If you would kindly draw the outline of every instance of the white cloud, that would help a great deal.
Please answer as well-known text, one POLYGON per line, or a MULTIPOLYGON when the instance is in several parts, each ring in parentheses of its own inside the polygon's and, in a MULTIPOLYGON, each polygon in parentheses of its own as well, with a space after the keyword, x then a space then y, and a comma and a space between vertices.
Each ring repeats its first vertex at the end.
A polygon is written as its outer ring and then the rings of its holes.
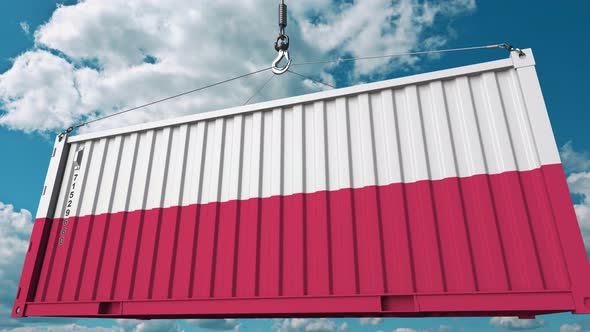
POLYGON ((293 318, 291 319, 277 320, 277 321, 274 326, 275 329, 280 332, 297 331, 303 331, 310 320, 308 319, 297 318, 293 318))
POLYGON ((583 331, 583 327, 579 324, 575 323, 576 324, 564 324, 560 326, 560 332, 581 332, 583 331))
POLYGON ((73 65, 65 60, 46 51, 31 51, 23 54, 16 59, 11 69, 0 76, 0 97, 4 102, 5 113, 0 119, 0 123, 28 132, 32 132, 39 129, 62 128, 69 126, 74 121, 78 121, 83 113, 80 93, 77 87, 78 80, 76 76, 82 73, 75 70, 73 65))
POLYGON ((334 331, 339 328, 337 324, 333 321, 328 319, 320 319, 313 321, 308 324, 305 329, 305 331, 314 332, 327 332, 334 331))
POLYGON ((573 142, 569 141, 563 145, 560 150, 560 155, 566 172, 576 172, 585 171, 590 169, 590 155, 587 153, 576 151, 573 147, 573 142))
POLYGON ((116 322, 121 329, 126 332, 180 332, 182 331, 177 321, 175 320, 153 320, 145 321, 122 319, 117 319, 116 322))
POLYGON ((187 320, 188 323, 200 328, 205 329, 219 331, 239 331, 241 325, 234 319, 196 319, 194 320, 187 320))
POLYGON ((568 174, 567 179, 568 185, 571 193, 575 195, 579 195, 580 199, 574 206, 586 248, 587 251, 590 252, 590 155, 585 152, 576 151, 573 147, 572 141, 565 144, 560 150, 561 159, 565 169, 568 174))
POLYGON ((540 328, 546 326, 546 322, 541 319, 520 319, 517 317, 494 317, 490 319, 490 325, 498 329, 511 330, 522 330, 535 329, 540 328))
MULTIPOLYGON (((437 327, 432 327, 417 329, 409 328, 405 327, 397 328, 392 332, 446 332, 455 331, 456 329, 450 326, 446 325, 440 325, 437 327)), ((457 329, 457 332, 458 331, 462 331, 465 329, 457 329)))
POLYGON ((102 321, 103 326, 94 326, 90 327, 80 322, 65 324, 60 324, 56 319, 53 323, 49 322, 37 322, 23 326, 4 329, 0 328, 0 332, 27 332, 31 331, 48 332, 131 332, 179 332, 183 331, 179 326, 176 320, 154 320, 144 321, 119 319, 111 321, 112 325, 108 327, 108 322, 102 321))
POLYGON ((122 328, 114 326, 112 327, 88 327, 80 325, 74 324, 68 324, 66 325, 48 325, 46 326, 32 325, 24 327, 19 327, 11 329, 4 329, 0 330, 0 332, 125 332, 122 328))
POLYGON ((574 194, 581 195, 582 199, 580 203, 574 205, 574 206, 585 244, 588 251, 590 251, 590 172, 581 172, 579 173, 574 173, 568 176, 567 179, 570 191, 574 194))
MULTIPOLYGON (((276 25, 276 5, 262 0, 237 1, 143 0, 86 0, 70 6, 59 5, 50 20, 34 32, 36 47, 15 59, 13 67, 0 76, 0 125, 28 132, 58 131, 72 124, 156 99, 268 66, 275 56, 272 44, 278 29, 276 25)), ((401 52, 429 45, 443 46, 447 41, 445 27, 452 18, 475 9, 475 0, 426 1, 412 0, 367 0, 340 4, 327 0, 314 1, 306 0, 289 3, 290 19, 287 31, 291 37, 294 62, 346 56, 401 52), (430 28, 437 24, 437 33, 430 28)), ((262 74, 176 100, 97 123, 83 130, 87 131, 239 105, 258 88, 267 76, 262 74)), ((291 74, 274 80, 257 100, 282 97, 318 89, 291 74)), ((401 65, 405 67, 418 64, 419 58, 405 57, 392 60, 358 62, 351 74, 352 82, 359 82, 358 75, 378 73, 401 65)), ((297 71, 334 84, 334 78, 326 68, 301 68, 297 71)))
MULTIPOLYGON (((66 331, 71 330, 82 331, 86 331, 77 325, 72 324, 73 320, 64 318, 48 318, 34 317, 25 319, 16 319, 10 318, 11 311, 18 287, 21 271, 33 226, 32 217, 31 213, 25 209, 16 210, 13 205, 0 202, 0 322, 0 331, 13 331, 11 330, 2 330, 2 327, 6 329, 11 328, 15 331, 28 331, 32 329, 36 331, 66 331)), ((100 330, 88 330, 91 331, 102 331, 100 330)))
POLYGON ((335 89, 333 88, 337 88, 334 76, 325 72, 321 72, 319 77, 312 77, 306 76, 302 82, 303 86, 310 90, 322 91, 335 89))
POLYGON ((13 205, 0 202, 0 234, 8 234, 12 233, 17 235, 20 237, 29 237, 32 230, 32 215, 29 211, 25 209, 21 209, 20 211, 15 211, 13 205))
POLYGON ((348 324, 345 322, 339 325, 335 321, 328 319, 323 318, 317 319, 299 319, 295 318, 291 319, 278 320, 272 328, 278 332, 331 332, 339 330, 345 330, 348 328, 348 324))
POLYGON ((373 326, 382 324, 383 318, 375 317, 369 317, 367 318, 360 318, 359 321, 360 325, 373 325, 373 326))
POLYGON ((438 329, 439 332, 449 332, 454 330, 452 326, 448 326, 448 325, 441 324, 438 329))
MULTIPOLYGON (((336 50, 356 57, 366 55, 377 55, 408 52, 416 47, 424 39, 436 37, 439 46, 446 42, 443 35, 424 37, 423 33, 424 29, 433 25, 437 17, 441 15, 455 15, 475 8, 475 1, 447 1, 442 3, 422 2, 415 0, 402 0, 398 1, 382 0, 366 0, 353 3, 348 3, 338 6, 331 4, 321 8, 321 19, 315 21, 305 20, 301 21, 302 36, 307 43, 312 44, 316 43, 318 48, 324 52, 336 50)), ((356 74, 369 74, 378 69, 382 69, 390 60, 385 59, 374 61, 362 61, 357 64, 356 74)), ((397 66, 415 64, 418 60, 414 57, 401 57, 392 62, 397 66)))
POLYGON ((18 285, 25 254, 28 247, 28 242, 32 228, 32 216, 30 212, 24 209, 15 212, 13 205, 0 202, 0 308, 0 326, 13 325, 17 324, 13 320, 9 320, 12 306, 18 285))
POLYGON ((23 21, 19 23, 19 24, 23 32, 28 35, 30 34, 30 28, 29 24, 25 21, 23 21))

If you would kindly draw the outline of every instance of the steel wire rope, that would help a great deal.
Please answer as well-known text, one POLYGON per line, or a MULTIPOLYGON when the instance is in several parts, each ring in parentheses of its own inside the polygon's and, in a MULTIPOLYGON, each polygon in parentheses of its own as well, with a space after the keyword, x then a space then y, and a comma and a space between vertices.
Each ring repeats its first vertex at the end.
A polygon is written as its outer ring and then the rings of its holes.
POLYGON ((301 74, 289 69, 287 72, 302 77, 302 78, 310 80, 315 83, 324 85, 334 89, 337 89, 335 88, 337 87, 319 80, 314 79, 305 75, 301 74))
POLYGON ((220 81, 197 88, 180 93, 160 99, 150 102, 129 108, 123 110, 90 120, 86 121, 70 127, 60 134, 60 138, 74 129, 82 127, 92 123, 126 113, 139 109, 154 105, 160 103, 183 96, 200 91, 213 87, 236 80, 242 78, 262 72, 272 69, 269 67, 263 69, 258 70, 245 74, 241 75, 228 79, 220 81))
MULTIPOLYGON (((299 66, 325 64, 340 62, 358 61, 385 58, 405 56, 434 54, 484 49, 492 49, 503 48, 511 52, 513 51, 518 52, 520 56, 525 55, 523 51, 508 44, 507 43, 479 46, 455 48, 435 50, 418 51, 414 52, 396 53, 384 55, 344 58, 340 58, 328 60, 313 61, 291 64, 291 66, 299 66)), ((75 129, 85 126, 89 124, 119 115, 150 106, 206 89, 242 78, 272 69, 272 67, 268 67, 263 69, 258 70, 214 83, 157 100, 133 107, 80 123, 70 127, 60 134, 60 138, 75 129)), ((306 78, 317 83, 326 85, 335 88, 331 85, 289 70, 293 74, 306 78)), ((244 105, 248 103, 254 96, 268 84, 272 78, 266 81, 264 85, 249 98, 244 105)))
POLYGON ((241 105, 243 106, 247 105, 257 94, 261 92, 276 75, 273 73, 253 94, 241 105))
POLYGON ((418 55, 422 55, 442 53, 465 51, 473 50, 486 49, 490 49, 503 48, 507 49, 511 51, 516 51, 522 54, 522 51, 507 44, 495 44, 491 45, 479 46, 456 48, 435 50, 420 51, 401 53, 397 53, 382 55, 370 56, 358 57, 344 58, 340 58, 328 60, 312 61, 308 62, 296 63, 291 64, 291 66, 300 66, 309 65, 326 64, 338 62, 343 62, 358 61, 375 59, 395 57, 418 55))

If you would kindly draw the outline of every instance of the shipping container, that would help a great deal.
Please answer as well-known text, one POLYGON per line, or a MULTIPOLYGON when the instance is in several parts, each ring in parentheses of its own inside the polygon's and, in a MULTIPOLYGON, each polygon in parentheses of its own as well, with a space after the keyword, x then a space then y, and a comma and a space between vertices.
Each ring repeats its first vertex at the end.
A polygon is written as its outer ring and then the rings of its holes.
POLYGON ((12 317, 47 316, 163 318, 374 316, 463 316, 514 315, 525 317, 554 312, 590 313, 590 268, 536 73, 532 50, 526 49, 524 57, 513 52, 510 58, 484 63, 123 128, 56 139, 13 310, 12 317))

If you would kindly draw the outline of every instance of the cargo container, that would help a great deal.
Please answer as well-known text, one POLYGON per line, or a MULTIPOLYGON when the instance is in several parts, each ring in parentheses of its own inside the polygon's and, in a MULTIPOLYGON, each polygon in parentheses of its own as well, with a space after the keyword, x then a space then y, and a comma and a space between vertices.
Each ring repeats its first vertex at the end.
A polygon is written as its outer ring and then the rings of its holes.
POLYGON ((526 317, 555 312, 590 313, 590 268, 534 66, 533 54, 530 49, 506 59, 152 123, 56 139, 13 310, 12 317, 43 316, 163 318, 371 316, 463 316, 514 315, 526 317))

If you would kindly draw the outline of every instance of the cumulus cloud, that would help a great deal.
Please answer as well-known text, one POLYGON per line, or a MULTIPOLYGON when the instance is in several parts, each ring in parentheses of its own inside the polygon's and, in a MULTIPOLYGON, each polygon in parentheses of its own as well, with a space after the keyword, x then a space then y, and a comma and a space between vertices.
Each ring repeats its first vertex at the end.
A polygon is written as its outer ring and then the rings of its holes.
MULTIPOLYGON (((318 43, 317 47, 324 52, 337 50, 356 57, 369 54, 375 55, 407 52, 414 48, 422 40, 438 40, 438 46, 442 45, 447 42, 442 35, 424 38, 423 33, 424 29, 432 26, 439 15, 455 15, 475 8, 475 1, 419 2, 415 0, 392 1, 388 0, 367 0, 353 3, 345 3, 338 6, 331 3, 316 9, 320 17, 313 20, 301 20, 302 38, 309 44, 318 43)), ((380 61, 373 61, 359 62, 355 68, 355 74, 369 74, 378 69, 382 69, 390 60, 385 59, 380 61)), ((413 57, 401 57, 390 63, 397 66, 414 64, 419 60, 413 57)))
POLYGON ((241 325, 234 319, 197 319, 195 320, 188 320, 187 322, 190 324, 200 328, 205 329, 217 331, 238 331, 241 325))
POLYGON ((51 324, 47 323, 30 325, 8 329, 0 329, 0 332, 27 332, 31 331, 48 332, 178 332, 182 331, 175 320, 152 320, 148 321, 126 320, 121 319, 119 320, 115 320, 111 326, 106 326, 108 323, 103 326, 96 326, 90 327, 79 323, 61 324, 51 324))
POLYGON ((16 327, 18 328, 0 330, 0 332, 125 332, 122 328, 114 326, 110 327, 90 327, 74 324, 67 324, 65 325, 58 325, 38 326, 16 327))
POLYGON ((583 327, 579 324, 575 323, 576 324, 564 324, 560 326, 560 332, 581 332, 583 331, 583 327))
POLYGON ((569 141, 560 150, 561 157, 564 167, 568 173, 567 180, 569 188, 571 193, 578 196, 579 200, 575 202, 574 206, 586 248, 590 253, 590 156, 588 153, 577 151, 573 148, 573 144, 569 141))
POLYGON ((585 244, 588 251, 590 251, 590 171, 570 174, 567 179, 570 190, 573 194, 580 195, 582 198, 580 202, 574 205, 574 206, 585 244))
MULTIPOLYGON (((210 83, 269 66, 276 53, 271 46, 276 32, 276 5, 262 0, 237 1, 137 0, 85 0, 75 4, 58 6, 49 21, 34 32, 35 48, 16 58, 12 67, 0 77, 0 125, 28 132, 54 132, 70 125, 210 83)), ((291 51, 295 62, 327 58, 402 52, 430 45, 438 47, 447 43, 446 30, 452 19, 475 9, 475 0, 451 0, 443 2, 432 0, 373 0, 346 2, 302 0, 289 3, 290 17, 288 31, 291 37, 291 51)), ((130 113, 112 120, 98 122, 82 130, 88 131, 239 105, 267 79, 261 74, 166 103, 130 113)), ((317 90, 318 86, 292 75, 284 75, 265 88, 258 100, 281 97, 317 90)), ((420 62, 416 57, 404 57, 393 60, 368 61, 355 64, 345 84, 359 82, 362 77, 394 68, 413 66, 420 62)), ((333 73, 337 64, 331 67, 301 68, 297 70, 330 83, 336 83, 333 73)))
POLYGON ((439 332, 449 332, 454 330, 454 328, 452 326, 441 324, 438 329, 439 332))
MULTIPOLYGON (((14 206, 10 204, 6 204, 0 201, 0 233, 5 234, 13 233, 21 237, 28 237, 32 230, 32 215, 29 211, 25 209, 21 209, 20 211, 15 211, 14 206)), ((4 258, 0 256, 0 259, 4 258)))
POLYGON ((561 147, 560 152, 561 157, 566 173, 575 172, 586 171, 590 169, 590 156, 588 153, 577 151, 574 149, 572 141, 569 141, 561 147))
POLYGON ((10 318, 24 260, 33 226, 32 217, 31 213, 25 209, 17 209, 11 204, 0 202, 0 323, 0 332, 11 331, 94 331, 99 332, 104 330, 85 330, 83 326, 73 324, 74 320, 63 318, 41 318, 39 317, 23 319, 14 319, 10 318))
POLYGON ((456 329, 451 326, 445 325, 440 325, 437 327, 433 327, 417 329, 409 328, 405 327, 397 328, 392 332, 441 332, 460 331, 464 331, 464 329, 456 329))
POLYGON ((494 317, 490 319, 490 325, 498 329, 511 330, 524 330, 535 329, 543 327, 547 325, 545 321, 541 319, 520 319, 517 317, 494 317))
POLYGON ((180 332, 181 330, 175 320, 161 320, 139 321, 117 320, 119 324, 123 329, 123 331, 134 332, 180 332))
POLYGON ((0 326, 14 325, 18 324, 13 320, 8 318, 11 312, 12 304, 18 288, 18 284, 25 254, 28 247, 28 241, 32 228, 32 216, 30 212, 24 209, 16 211, 13 205, 7 204, 0 202, 0 235, 1 239, 0 244, 0 326))
POLYGON ((348 329, 348 324, 345 322, 339 324, 332 320, 323 318, 317 319, 299 319, 295 318, 291 319, 278 320, 276 324, 273 327, 274 330, 278 332, 327 332, 342 331, 348 329))
POLYGON ((8 124, 14 128, 18 128, 28 133, 42 128, 61 128, 68 127, 72 122, 81 119, 81 96, 78 90, 76 76, 81 74, 75 70, 74 65, 65 60, 46 51, 37 50, 24 53, 16 59, 11 69, 0 77, 0 95, 3 101, 5 114, 0 117, 0 124, 8 124))
POLYGON ((370 317, 368 318, 360 318, 359 321, 360 325, 373 325, 373 326, 382 324, 383 318, 376 317, 372 318, 370 317))

